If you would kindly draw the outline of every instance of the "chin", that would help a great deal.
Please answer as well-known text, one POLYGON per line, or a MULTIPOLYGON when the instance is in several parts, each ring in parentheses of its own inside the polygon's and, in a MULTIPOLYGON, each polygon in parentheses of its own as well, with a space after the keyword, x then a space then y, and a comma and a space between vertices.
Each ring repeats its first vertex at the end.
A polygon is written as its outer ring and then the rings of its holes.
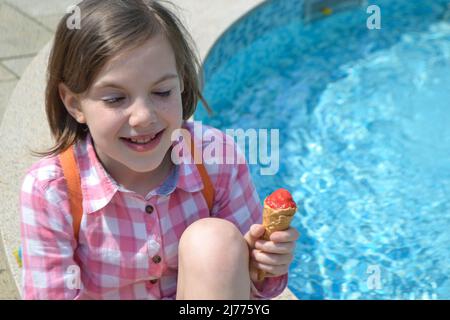
POLYGON ((147 158, 141 159, 138 161, 132 161, 130 169, 131 169, 136 172, 142 173, 149 172, 155 170, 162 165, 165 157, 163 156, 159 156, 155 157, 150 158, 152 159, 147 158))
POLYGON ((136 173, 147 173, 153 171, 157 168, 158 168, 158 165, 154 166, 149 166, 148 164, 144 166, 128 165, 127 166, 129 169, 136 173))
POLYGON ((139 161, 132 161, 129 165, 128 167, 132 170, 139 173, 143 173, 152 171, 156 169, 162 164, 163 160, 163 158, 159 159, 153 159, 149 160, 148 158, 146 159, 142 159, 139 161))

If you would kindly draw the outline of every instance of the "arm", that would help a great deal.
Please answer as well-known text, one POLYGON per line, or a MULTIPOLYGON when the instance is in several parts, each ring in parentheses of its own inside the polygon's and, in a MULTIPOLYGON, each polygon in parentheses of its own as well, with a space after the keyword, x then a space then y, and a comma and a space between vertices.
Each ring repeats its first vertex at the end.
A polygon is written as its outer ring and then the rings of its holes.
POLYGON ((76 244, 73 233, 71 216, 60 197, 60 192, 55 188, 49 188, 29 173, 24 179, 20 195, 21 231, 23 262, 23 299, 75 299, 80 292, 78 283, 79 279, 79 268, 73 257, 76 244))
MULTIPOLYGON (((237 164, 224 164, 220 166, 220 172, 216 187, 215 203, 211 214, 216 217, 228 220, 234 224, 240 230, 243 235, 247 234, 253 224, 260 224, 262 220, 262 205, 250 176, 248 168, 244 157, 237 147, 234 146, 238 156, 237 164)), ((252 297, 255 299, 269 299, 281 294, 287 284, 288 276, 287 273, 279 276, 268 277, 259 283, 252 278, 252 297)), ((249 249, 254 249, 249 243, 249 249)), ((252 257, 251 251, 249 256, 252 257)))

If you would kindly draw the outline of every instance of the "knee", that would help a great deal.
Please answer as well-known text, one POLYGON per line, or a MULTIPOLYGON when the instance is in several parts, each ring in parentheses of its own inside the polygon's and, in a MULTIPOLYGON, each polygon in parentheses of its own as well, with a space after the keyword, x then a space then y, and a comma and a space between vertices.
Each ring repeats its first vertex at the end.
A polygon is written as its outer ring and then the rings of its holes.
POLYGON ((249 253, 247 244, 238 228, 233 224, 227 220, 215 218, 205 218, 197 221, 190 225, 183 233, 179 245, 179 255, 181 260, 185 262, 189 261, 189 265, 197 264, 199 262, 204 265, 207 261, 207 265, 216 269, 221 269, 225 268, 229 271, 230 266, 239 267, 243 265, 248 266, 248 257, 249 253))

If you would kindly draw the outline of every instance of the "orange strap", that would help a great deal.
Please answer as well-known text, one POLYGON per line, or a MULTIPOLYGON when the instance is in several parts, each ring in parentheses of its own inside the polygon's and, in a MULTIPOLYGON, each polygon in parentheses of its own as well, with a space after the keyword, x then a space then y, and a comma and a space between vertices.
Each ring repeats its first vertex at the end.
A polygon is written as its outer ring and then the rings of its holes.
MULTIPOLYGON (((210 212, 211 212, 213 206, 214 200, 214 188, 209 176, 203 164, 203 162, 200 163, 196 165, 201 177, 204 187, 202 190, 202 193, 207 204, 210 212)), ((191 154, 193 159, 195 159, 194 152, 199 150, 195 148, 195 143, 193 138, 192 137, 191 144, 191 154)))
POLYGON ((75 238, 78 243, 78 238, 81 221, 83 212, 82 205, 82 201, 81 182, 78 167, 74 155, 73 146, 71 146, 60 154, 60 160, 62 168, 67 184, 69 195, 70 210, 73 220, 73 226, 75 238))
MULTIPOLYGON (((73 220, 73 228, 76 241, 78 242, 79 232, 81 222, 83 213, 82 202, 81 181, 79 171, 74 154, 73 145, 60 154, 60 160, 64 176, 67 182, 69 197, 70 210, 73 220)), ((204 186, 202 193, 208 206, 210 213, 213 206, 215 192, 209 176, 202 162, 201 164, 197 164, 197 168, 200 174, 204 186)), ((193 139, 191 142, 191 148, 192 156, 194 156, 195 145, 193 139)))

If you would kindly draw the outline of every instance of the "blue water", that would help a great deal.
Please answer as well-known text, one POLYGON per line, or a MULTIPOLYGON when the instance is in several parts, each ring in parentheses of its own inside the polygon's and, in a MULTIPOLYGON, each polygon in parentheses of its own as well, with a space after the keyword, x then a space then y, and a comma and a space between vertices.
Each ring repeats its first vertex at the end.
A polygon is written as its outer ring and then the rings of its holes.
MULTIPOLYGON (((378 1, 382 11, 382 30, 368 30, 364 21, 368 16, 362 8, 339 13, 306 25, 300 15, 266 30, 247 44, 241 44, 230 57, 221 60, 216 57, 224 44, 219 41, 206 61, 205 95, 216 114, 209 118, 200 107, 194 117, 219 128, 275 128, 280 130, 280 170, 275 176, 260 175, 261 164, 249 166, 261 200, 278 187, 290 189, 299 206, 299 214, 292 224, 301 231, 290 273, 289 288, 301 299, 450 299, 450 104, 450 14, 446 13, 448 1, 378 1)), ((269 18, 274 1, 252 12, 246 19, 256 19, 262 10, 269 18)), ((282 2, 289 7, 289 1, 282 2)))

